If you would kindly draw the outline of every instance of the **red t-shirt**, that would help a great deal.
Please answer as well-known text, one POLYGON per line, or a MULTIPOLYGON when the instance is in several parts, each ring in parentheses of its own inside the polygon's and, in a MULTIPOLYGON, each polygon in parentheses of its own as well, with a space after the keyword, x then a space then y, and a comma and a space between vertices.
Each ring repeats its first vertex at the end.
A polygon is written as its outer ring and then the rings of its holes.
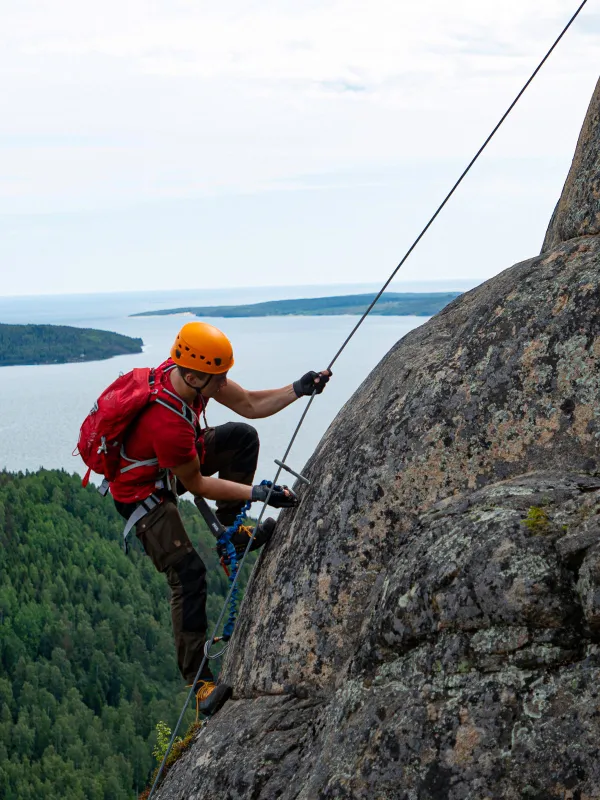
MULTIPOLYGON (((142 461, 158 458, 158 465, 154 466, 136 467, 118 475, 110 485, 110 490, 115 500, 126 503, 137 502, 145 499, 156 491, 156 481, 162 477, 164 470, 180 466, 193 460, 198 454, 198 424, 194 427, 180 415, 156 402, 152 402, 133 422, 125 437, 123 450, 128 458, 142 461)), ((169 371, 161 375, 161 387, 180 398, 173 387, 169 371)), ((196 415, 200 415, 203 409, 202 398, 198 395, 193 404, 189 405, 196 415)), ((121 459, 120 468, 129 466, 130 462, 121 459)), ((177 400, 172 397, 166 397, 170 403, 177 406, 177 400)), ((170 361, 160 367, 168 366, 170 361)), ((204 397, 204 405, 208 401, 204 397)))

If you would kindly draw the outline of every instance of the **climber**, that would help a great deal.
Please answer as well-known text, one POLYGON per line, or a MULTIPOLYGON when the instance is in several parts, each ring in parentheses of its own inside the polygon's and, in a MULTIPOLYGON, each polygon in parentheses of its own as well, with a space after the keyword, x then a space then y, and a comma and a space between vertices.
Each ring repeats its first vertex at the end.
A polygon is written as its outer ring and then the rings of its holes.
MULTIPOLYGON (((205 565, 190 542, 177 507, 177 495, 187 490, 194 495, 216 501, 218 519, 225 526, 230 526, 247 501, 266 501, 269 489, 264 485, 252 486, 259 450, 257 431, 247 423, 231 422, 211 428, 206 421, 206 405, 211 398, 247 419, 264 418, 277 413, 300 397, 322 392, 331 375, 331 371, 309 372, 293 383, 280 389, 249 391, 229 379, 227 374, 234 363, 232 346, 226 335, 210 324, 191 321, 182 327, 171 350, 171 357, 156 369, 156 399, 135 418, 124 438, 118 475, 110 484, 110 491, 120 514, 134 524, 137 537, 159 571, 165 573, 171 590, 171 613, 179 670, 189 685, 194 681, 203 658, 207 626, 205 565), (200 414, 205 422, 202 428, 199 422, 200 414)), ((215 713, 227 699, 229 688, 216 683, 207 663, 195 688, 199 712, 208 715, 215 713)), ((296 495, 285 486, 275 486, 267 502, 274 508, 289 508, 298 505, 296 495)), ((276 523, 269 517, 259 527, 252 545, 253 550, 270 540, 276 523)), ((249 529, 242 527, 231 541, 242 553, 248 543, 249 529)))

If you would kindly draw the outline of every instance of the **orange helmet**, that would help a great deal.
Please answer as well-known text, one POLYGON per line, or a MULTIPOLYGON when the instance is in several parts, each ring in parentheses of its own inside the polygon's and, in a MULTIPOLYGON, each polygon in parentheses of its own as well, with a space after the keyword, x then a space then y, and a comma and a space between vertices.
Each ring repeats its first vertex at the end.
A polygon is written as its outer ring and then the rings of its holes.
POLYGON ((227 372, 234 364, 233 352, 231 342, 224 333, 212 325, 201 322, 189 322, 183 326, 177 335, 175 342, 171 350, 171 357, 174 362, 181 367, 212 374, 219 374, 227 372))

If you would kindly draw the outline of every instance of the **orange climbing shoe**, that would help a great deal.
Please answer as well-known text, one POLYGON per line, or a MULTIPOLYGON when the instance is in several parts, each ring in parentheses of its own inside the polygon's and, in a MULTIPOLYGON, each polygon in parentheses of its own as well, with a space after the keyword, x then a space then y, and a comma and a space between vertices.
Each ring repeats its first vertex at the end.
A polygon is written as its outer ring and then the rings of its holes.
POLYGON ((232 691, 231 687, 226 684, 216 684, 211 681, 199 681, 196 685, 196 702, 197 720, 199 715, 210 716, 214 715, 225 703, 231 697, 232 691))
MULTIPOLYGON (((274 519, 269 517, 254 530, 254 537, 250 549, 251 552, 260 548, 270 540, 275 529, 276 523, 274 519)), ((248 543, 248 538, 252 536, 253 530, 246 526, 240 526, 235 534, 232 535, 231 540, 236 550, 238 557, 242 557, 248 543)))

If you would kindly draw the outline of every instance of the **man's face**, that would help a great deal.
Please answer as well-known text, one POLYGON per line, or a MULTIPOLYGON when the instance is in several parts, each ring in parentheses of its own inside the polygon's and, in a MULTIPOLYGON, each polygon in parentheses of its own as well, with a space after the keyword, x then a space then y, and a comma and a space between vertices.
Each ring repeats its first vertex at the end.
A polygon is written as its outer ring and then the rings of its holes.
POLYGON ((227 373, 215 374, 204 373, 201 375, 195 375, 191 373, 187 375, 187 380, 190 385, 199 390, 206 398, 214 397, 221 389, 227 385, 227 373))
POLYGON ((212 396, 216 395, 219 391, 227 385, 227 378, 228 372, 216 375, 213 375, 211 380, 206 388, 211 391, 211 394, 206 396, 212 396))

